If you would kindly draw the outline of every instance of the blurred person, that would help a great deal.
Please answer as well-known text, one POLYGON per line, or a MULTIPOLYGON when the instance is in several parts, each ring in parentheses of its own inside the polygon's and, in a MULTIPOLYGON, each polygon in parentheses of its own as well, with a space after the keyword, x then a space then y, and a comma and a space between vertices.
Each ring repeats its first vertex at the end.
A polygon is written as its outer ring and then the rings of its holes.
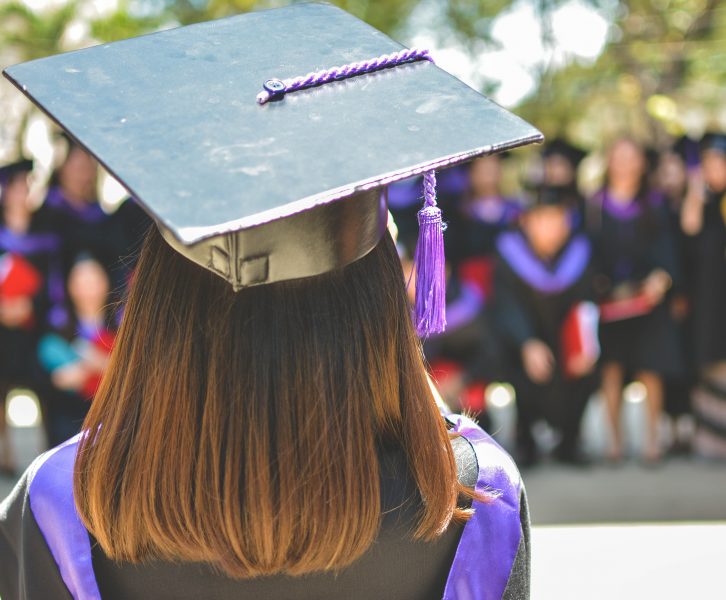
POLYGON ((32 206, 28 178, 33 168, 32 160, 22 160, 0 168, 0 472, 11 474, 16 469, 5 421, 5 403, 8 392, 14 387, 21 386, 31 388, 38 396, 44 426, 46 423, 46 402, 49 383, 36 359, 36 348, 38 337, 46 323, 46 317, 51 309, 49 287, 56 278, 61 276, 55 258, 60 248, 59 238, 52 233, 46 212, 42 209, 35 211, 32 206))
POLYGON ((499 236, 493 316, 502 340, 506 373, 515 390, 517 411, 517 445, 519 462, 524 465, 534 464, 540 456, 531 428, 543 418, 560 433, 560 440, 554 454, 556 459, 566 464, 583 465, 588 462, 578 445, 581 420, 590 395, 598 385, 594 372, 599 352, 597 341, 597 310, 593 302, 590 241, 581 233, 574 233, 569 213, 579 201, 571 187, 540 186, 534 193, 533 201, 521 218, 520 229, 499 236))
POLYGON ((16 83, 41 105, 52 97, 53 117, 73 132, 89 136, 102 162, 121 175, 156 221, 146 238, 111 359, 80 434, 37 460, 0 508, 0 594, 10 599, 97 598, 277 598, 365 600, 376 597, 526 600, 529 596, 529 535, 526 499, 516 466, 486 433, 467 417, 440 412, 430 387, 418 337, 439 330, 443 287, 442 225, 432 192, 433 168, 498 147, 521 145, 542 138, 538 132, 432 64, 391 66, 382 76, 364 73, 267 104, 286 85, 275 79, 260 87, 257 76, 272 65, 340 64, 356 50, 389 57, 400 46, 340 9, 325 4, 304 4, 178 29, 84 50, 85 67, 110 77, 76 77, 77 52, 10 68, 16 83), (392 178, 425 169, 426 203, 422 210, 417 299, 414 329, 399 258, 386 226, 388 214, 380 193, 392 178), (209 68, 243 54, 250 45, 260 49, 241 70, 209 68), (441 98, 456 98, 451 110, 435 110, 441 98), (173 97, 181 103, 173 112, 158 99, 173 97), (244 100, 239 91, 254 85, 261 92, 244 100), (201 52, 168 52, 167 41, 179 49, 193 47, 201 52), (261 138, 272 124, 281 137, 261 138), (128 127, 118 123, 118 114, 128 114, 128 127), (215 103, 200 97, 213 91, 215 103))
POLYGON ((501 190, 503 161, 508 158, 506 154, 485 156, 472 161, 469 171, 469 189, 457 211, 450 214, 451 224, 458 234, 450 240, 451 248, 447 255, 457 264, 464 278, 477 283, 485 294, 490 293, 492 261, 495 250, 496 238, 501 232, 514 225, 522 210, 521 203, 516 199, 503 195, 501 190))
POLYGON ((662 196, 648 186, 648 165, 645 150, 630 138, 620 138, 609 149, 605 186, 588 202, 587 225, 594 243, 596 266, 596 289, 601 299, 602 386, 611 432, 611 442, 607 457, 615 462, 624 458, 621 419, 622 394, 627 377, 634 376, 645 385, 647 393, 647 423, 643 457, 645 464, 656 464, 662 456, 660 425, 663 412, 663 377, 681 375, 682 362, 676 329, 668 309, 666 296, 677 274, 677 262, 666 209, 662 196))
POLYGON ((582 227, 585 202, 584 197, 580 194, 578 184, 578 167, 587 155, 585 151, 561 138, 555 138, 544 145, 542 152, 543 181, 544 185, 558 187, 569 190, 568 194, 573 194, 577 201, 571 210, 571 217, 573 228, 578 229, 582 227))
MULTIPOLYGON (((485 398, 485 392, 487 385, 497 373, 493 367, 496 362, 491 341, 492 333, 484 315, 485 302, 478 286, 466 281, 461 281, 449 263, 446 276, 446 331, 438 334, 431 334, 422 340, 424 353, 437 388, 446 404, 455 412, 464 411, 475 418, 483 430, 488 430, 490 425, 485 398)), ((410 304, 415 305, 415 274, 412 257, 404 254, 401 258, 410 304)))
POLYGON ((561 138, 555 138, 544 145, 541 155, 543 162, 543 185, 566 188, 576 191, 578 186, 577 169, 586 155, 585 151, 573 145, 561 138))
POLYGON ((451 317, 452 326, 442 335, 431 338, 424 346, 435 374, 446 390, 449 382, 455 384, 456 398, 448 397, 454 405, 479 416, 486 429, 488 422, 486 418, 485 391, 488 384, 501 378, 500 353, 490 312, 490 305, 493 293, 493 276, 497 238, 500 233, 513 227, 522 209, 521 203, 516 199, 502 195, 502 167, 509 155, 505 153, 486 156, 473 160, 468 170, 468 186, 459 188, 465 191, 458 206, 454 206, 446 213, 452 234, 446 236, 450 286, 447 290, 447 312, 451 317))
POLYGON ((52 445, 56 445, 78 433, 108 362, 114 338, 113 315, 109 308, 110 282, 108 274, 102 264, 91 255, 83 254, 78 256, 69 273, 67 285, 71 319, 69 323, 63 330, 44 334, 38 343, 38 357, 41 365, 47 372, 55 390, 48 407, 49 428, 52 445))
POLYGON ((675 249, 679 279, 673 287, 668 299, 670 315, 677 329, 678 341, 682 351, 683 367, 680 375, 665 377, 664 382, 664 409, 669 421, 671 442, 670 451, 676 454, 689 452, 693 430, 693 421, 691 411, 691 392, 696 380, 692 328, 695 281, 697 266, 696 250, 693 238, 685 233, 682 227, 682 212, 692 184, 694 174, 700 167, 698 143, 685 136, 680 138, 658 155, 657 166, 653 174, 653 186, 663 194, 669 217, 669 224, 675 249))
POLYGON ((701 167, 704 192, 701 196, 691 199, 689 209, 693 210, 694 202, 698 214, 691 219, 699 226, 691 231, 696 249, 694 305, 693 315, 695 358, 699 376, 699 384, 693 396, 698 428, 694 441, 695 450, 701 455, 716 458, 726 458, 726 343, 726 250, 726 134, 713 132, 705 135, 701 143, 701 167))
MULTIPOLYGON (((65 158, 52 175, 44 206, 48 210, 54 229, 62 240, 62 256, 64 272, 67 274, 74 259, 79 253, 90 252, 99 259, 111 276, 111 287, 116 293, 116 298, 120 298, 127 284, 141 240, 151 221, 134 199, 127 197, 111 215, 104 211, 97 199, 98 177, 98 165, 95 159, 70 137, 64 134, 67 150, 65 158)), ((64 327, 63 317, 58 317, 53 324, 58 327, 64 327)), ((63 301, 58 289, 58 301, 63 301)))

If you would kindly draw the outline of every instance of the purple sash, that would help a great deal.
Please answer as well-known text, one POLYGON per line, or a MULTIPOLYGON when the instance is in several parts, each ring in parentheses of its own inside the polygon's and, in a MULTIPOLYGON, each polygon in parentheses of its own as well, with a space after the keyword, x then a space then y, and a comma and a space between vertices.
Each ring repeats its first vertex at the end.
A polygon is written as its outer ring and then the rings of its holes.
MULTIPOLYGON (((629 221, 640 217, 644 209, 635 198, 626 203, 620 203, 615 201, 610 194, 606 187, 595 194, 592 201, 611 216, 617 220, 622 221, 629 221)), ((650 192, 646 199, 648 206, 654 207, 658 207, 663 205, 664 200, 662 195, 656 192, 650 192)))
POLYGON ((497 247, 502 257, 517 275, 531 286, 543 293, 551 294, 560 293, 575 283, 581 276, 590 262, 591 250, 590 243, 584 235, 578 235, 572 238, 562 254, 550 270, 535 254, 523 236, 520 232, 501 233, 497 241, 497 247))
MULTIPOLYGON (((521 480, 513 461, 492 438, 467 417, 450 414, 447 418, 454 426, 454 430, 470 441, 475 451, 479 466, 479 476, 476 489, 492 498, 488 503, 474 502, 475 513, 464 528, 446 584, 443 600, 500 600, 506 588, 521 538, 519 507, 521 480)), ((41 456, 32 467, 29 490, 31 510, 58 567, 62 578, 74 600, 102 600, 93 569, 90 538, 77 513, 73 498, 72 480, 79 435, 41 456)))
POLYGON ((68 201, 59 187, 52 187, 48 192, 45 201, 45 206, 72 216, 79 220, 89 224, 97 223, 107 218, 108 216, 97 202, 93 201, 81 206, 74 206, 68 201))
POLYGON ((93 570, 90 538, 77 513, 73 497, 73 471, 78 442, 82 434, 78 434, 63 444, 47 452, 38 459, 32 468, 29 490, 30 508, 57 565, 64 582, 74 600, 102 600, 93 570))
POLYGON ((475 513, 464 528, 447 581, 444 593, 444 600, 500 600, 504 594, 517 553, 522 533, 519 514, 522 485, 518 470, 511 458, 496 442, 470 419, 461 415, 450 415, 446 418, 455 425, 453 430, 459 433, 471 443, 476 453, 479 467, 479 475, 476 490, 489 496, 492 500, 488 503, 474 502, 475 513))
POLYGON ((60 238, 56 235, 52 233, 34 233, 18 234, 4 227, 0 228, 0 249, 25 256, 33 255, 41 253, 49 253, 57 251, 60 246, 60 238))

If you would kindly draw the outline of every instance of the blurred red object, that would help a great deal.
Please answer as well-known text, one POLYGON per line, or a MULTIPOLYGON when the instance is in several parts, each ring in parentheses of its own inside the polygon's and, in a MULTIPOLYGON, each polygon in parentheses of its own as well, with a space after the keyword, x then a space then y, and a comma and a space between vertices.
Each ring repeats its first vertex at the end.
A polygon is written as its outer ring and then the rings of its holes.
MULTIPOLYGON (((451 407, 468 413, 478 415, 484 413, 487 407, 486 402, 486 390, 488 383, 482 380, 477 380, 471 382, 463 388, 459 396, 459 407, 451 407)), ((431 372, 435 381, 445 387, 451 378, 461 377, 463 373, 462 367, 456 362, 445 360, 435 360, 431 365, 431 372)))
POLYGON ((32 297, 39 291, 42 284, 42 276, 36 268, 22 257, 11 253, 7 253, 0 257, 0 298, 32 297))
POLYGON ((474 283, 482 293, 485 298, 490 298, 493 285, 493 275, 495 264, 494 260, 489 257, 474 257, 462 261, 458 270, 458 274, 462 281, 474 283))
POLYGON ((645 293, 640 292, 631 296, 616 299, 606 300, 600 304, 600 319, 605 323, 623 320, 645 315, 653 311, 654 305, 645 293))
POLYGON ((600 348, 598 335, 599 313, 597 306, 590 302, 582 302, 575 305, 568 314, 561 329, 562 365, 565 377, 569 379, 580 377, 586 373, 596 362, 600 355, 600 348))

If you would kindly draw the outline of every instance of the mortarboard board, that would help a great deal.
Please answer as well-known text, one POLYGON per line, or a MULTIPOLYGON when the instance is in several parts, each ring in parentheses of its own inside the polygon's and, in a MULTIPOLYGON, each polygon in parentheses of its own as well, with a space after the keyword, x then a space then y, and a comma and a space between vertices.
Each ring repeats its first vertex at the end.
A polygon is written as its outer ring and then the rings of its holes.
POLYGON ((108 169, 155 219, 166 240, 183 255, 223 276, 236 288, 315 275, 345 265, 363 256, 377 244, 385 229, 387 214, 381 191, 388 183, 485 155, 543 140, 540 132, 428 61, 411 63, 287 94, 283 99, 261 105, 255 100, 262 89, 274 90, 279 80, 402 51, 403 46, 339 8, 323 4, 304 4, 196 24, 16 65, 5 70, 5 75, 108 169))
POLYGON ((543 147, 542 154, 544 158, 555 155, 561 156, 566 159, 576 168, 585 157, 587 153, 583 150, 573 145, 561 138, 555 138, 549 142, 543 147))
POLYGON ((541 184, 532 187, 524 194, 526 202, 526 210, 531 210, 545 206, 560 206, 567 209, 577 207, 578 199, 576 188, 568 185, 555 185, 541 184))
POLYGON ((21 159, 21 160, 0 167, 0 186, 5 186, 17 175, 30 173, 32 171, 34 163, 32 159, 21 159))
POLYGON ((722 154, 726 155, 726 134, 717 132, 708 132, 703 137, 700 143, 701 152, 705 152, 709 150, 720 152, 722 154))

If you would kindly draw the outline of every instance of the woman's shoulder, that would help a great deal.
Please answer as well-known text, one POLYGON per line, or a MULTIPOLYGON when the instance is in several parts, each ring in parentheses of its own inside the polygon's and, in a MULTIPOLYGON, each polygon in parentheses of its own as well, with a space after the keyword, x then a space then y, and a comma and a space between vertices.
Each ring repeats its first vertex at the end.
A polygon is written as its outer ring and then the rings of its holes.
POLYGON ((519 495, 522 487, 522 480, 518 469, 512 457, 487 433, 472 419, 464 415, 449 414, 445 417, 450 427, 450 431, 457 434, 452 440, 460 481, 466 485, 476 476, 475 487, 479 490, 485 491, 490 488, 519 495))

